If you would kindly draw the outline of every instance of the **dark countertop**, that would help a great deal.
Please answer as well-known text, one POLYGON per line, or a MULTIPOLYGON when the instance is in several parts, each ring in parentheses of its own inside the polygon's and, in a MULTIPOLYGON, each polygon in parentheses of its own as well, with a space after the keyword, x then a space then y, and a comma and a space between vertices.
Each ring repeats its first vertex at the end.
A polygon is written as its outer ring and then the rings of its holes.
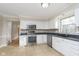
POLYGON ((54 29, 21 29, 21 31, 58 31, 58 29, 56 28, 52 28, 54 29))
MULTIPOLYGON (((67 40, 71 40, 79 42, 79 35, 77 34, 78 35, 74 34, 67 34, 63 33, 51 32, 35 32, 37 33, 32 33, 35 35, 50 35, 59 37, 69 39, 67 40)), ((31 34, 23 33, 19 34, 22 35, 31 35, 31 34)))

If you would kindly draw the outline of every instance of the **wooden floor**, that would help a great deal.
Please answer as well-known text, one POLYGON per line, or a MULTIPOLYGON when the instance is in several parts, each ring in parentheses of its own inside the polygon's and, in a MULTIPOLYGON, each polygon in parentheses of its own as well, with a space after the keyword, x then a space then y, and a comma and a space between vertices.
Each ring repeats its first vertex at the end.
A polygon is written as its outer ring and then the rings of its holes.
POLYGON ((13 39, 11 43, 9 43, 9 46, 18 47, 19 47, 19 39, 18 38, 14 40, 13 39))
POLYGON ((57 51, 52 48, 48 47, 46 44, 42 44, 40 45, 36 45, 23 47, 15 47, 11 46, 0 48, 0 55, 3 56, 61 56, 63 55, 57 52, 57 51))

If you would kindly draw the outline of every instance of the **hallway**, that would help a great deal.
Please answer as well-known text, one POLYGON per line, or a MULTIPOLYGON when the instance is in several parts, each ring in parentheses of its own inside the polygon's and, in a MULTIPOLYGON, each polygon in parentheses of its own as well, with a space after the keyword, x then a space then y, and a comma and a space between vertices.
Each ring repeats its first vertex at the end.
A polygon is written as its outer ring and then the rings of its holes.
POLYGON ((0 55, 5 56, 61 56, 63 55, 57 52, 57 51, 52 48, 49 47, 45 44, 41 44, 41 45, 27 46, 23 48, 20 48, 11 46, 0 48, 0 55))

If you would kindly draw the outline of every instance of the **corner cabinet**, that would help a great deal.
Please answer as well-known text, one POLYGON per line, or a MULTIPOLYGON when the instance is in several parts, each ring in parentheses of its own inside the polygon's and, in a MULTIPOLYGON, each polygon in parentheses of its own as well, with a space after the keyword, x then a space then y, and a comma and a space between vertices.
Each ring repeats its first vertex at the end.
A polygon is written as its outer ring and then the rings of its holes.
POLYGON ((53 36, 52 39, 53 39, 52 42, 52 47, 54 48, 59 52, 66 56, 79 56, 79 42, 66 39, 61 37, 53 36))

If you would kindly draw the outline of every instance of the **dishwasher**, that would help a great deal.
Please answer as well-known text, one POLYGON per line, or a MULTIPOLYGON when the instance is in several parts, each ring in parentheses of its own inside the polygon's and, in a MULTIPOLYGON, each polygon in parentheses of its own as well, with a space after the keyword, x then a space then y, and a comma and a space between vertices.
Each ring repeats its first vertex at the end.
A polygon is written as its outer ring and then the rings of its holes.
POLYGON ((49 34, 47 36, 47 45, 52 48, 52 36, 53 35, 49 34))

